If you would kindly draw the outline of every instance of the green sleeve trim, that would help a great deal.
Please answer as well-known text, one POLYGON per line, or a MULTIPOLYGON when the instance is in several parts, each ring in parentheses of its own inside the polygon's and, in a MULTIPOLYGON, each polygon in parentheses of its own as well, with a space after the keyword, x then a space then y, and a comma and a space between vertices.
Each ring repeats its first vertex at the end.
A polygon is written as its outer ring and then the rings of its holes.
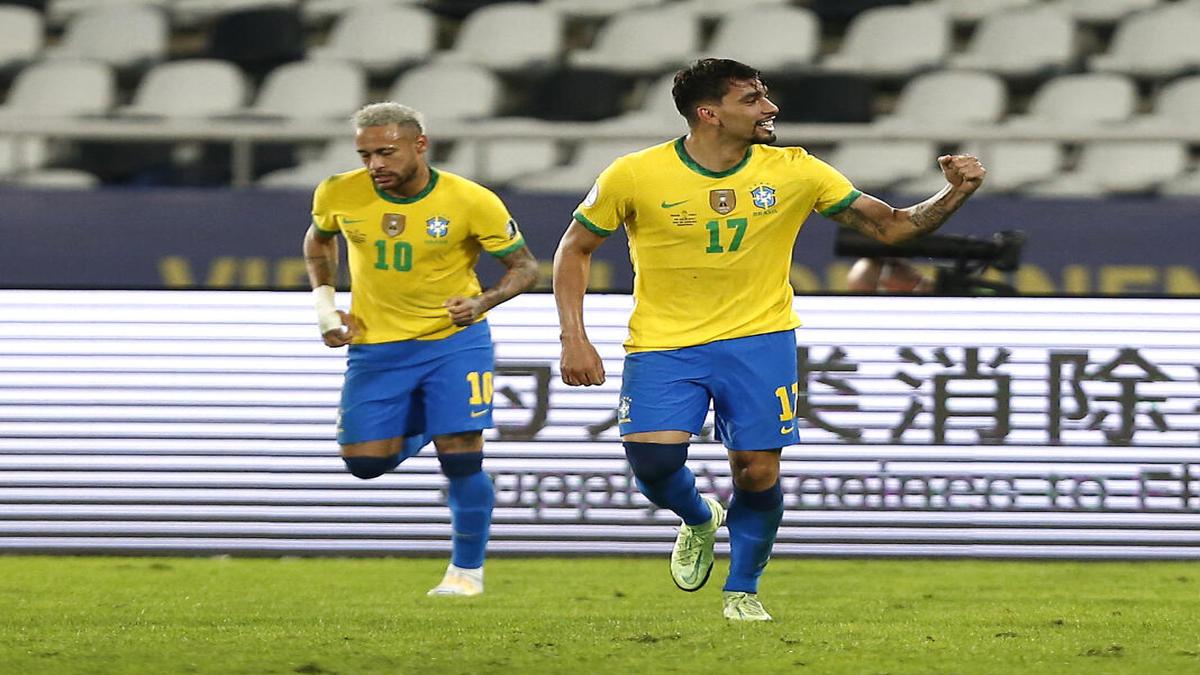
POLYGON ((502 249, 492 251, 488 251, 489 254, 497 258, 501 258, 525 246, 525 242, 522 236, 516 242, 502 249))
POLYGON ((314 224, 314 230, 317 235, 323 238, 328 239, 337 236, 338 231, 334 230, 334 231, 325 230, 319 227, 314 224))
POLYGON ((862 195, 862 192, 854 188, 845 198, 833 205, 819 212, 822 215, 828 217, 838 214, 848 208, 858 197, 862 195))
POLYGON ((598 226, 585 217, 581 212, 575 211, 573 215, 574 219, 596 234, 603 237, 607 237, 611 235, 613 231, 606 230, 598 226))

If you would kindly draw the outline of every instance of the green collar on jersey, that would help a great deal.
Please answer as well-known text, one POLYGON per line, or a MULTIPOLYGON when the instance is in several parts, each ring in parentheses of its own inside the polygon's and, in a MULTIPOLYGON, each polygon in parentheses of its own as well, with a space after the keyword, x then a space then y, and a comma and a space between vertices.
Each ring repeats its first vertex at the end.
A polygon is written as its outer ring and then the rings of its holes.
POLYGON ((751 157, 753 146, 747 148, 744 156, 741 161, 729 169, 719 172, 712 171, 700 165, 688 154, 684 144, 684 137, 680 137, 676 141, 674 146, 677 154, 682 162, 690 169, 703 176, 711 178, 723 178, 732 175, 744 167, 751 157))
POLYGON ((389 202, 401 204, 410 204, 420 200, 429 194, 434 188, 438 182, 439 174, 432 166, 429 167, 430 177, 425 187, 418 193, 411 197, 397 197, 389 194, 382 190, 372 181, 372 184, 378 196, 389 202))

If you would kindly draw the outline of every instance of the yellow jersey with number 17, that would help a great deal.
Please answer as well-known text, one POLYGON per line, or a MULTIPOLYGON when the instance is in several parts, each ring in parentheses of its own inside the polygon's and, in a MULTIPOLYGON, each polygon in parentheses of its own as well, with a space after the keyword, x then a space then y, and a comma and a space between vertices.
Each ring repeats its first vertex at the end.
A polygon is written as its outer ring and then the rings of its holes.
POLYGON ((481 250, 500 258, 525 245, 515 221, 499 198, 489 190, 463 177, 431 169, 430 181, 422 192, 410 198, 399 198, 377 190, 366 168, 330 176, 315 189, 311 217, 319 235, 329 237, 341 232, 347 243, 351 288, 351 310, 363 330, 355 343, 370 344, 412 339, 427 340, 444 338, 462 329, 453 324, 443 303, 452 296, 473 297, 482 291, 474 270, 481 250))
POLYGON ((574 218, 593 232, 606 237, 624 223, 627 231, 634 276, 635 306, 629 321, 628 352, 672 349, 796 328, 800 323, 792 307, 793 292, 789 280, 792 251, 800 227, 813 209, 830 216, 846 208, 861 194, 841 173, 799 147, 750 146, 741 162, 723 173, 706 170, 688 155, 682 138, 618 158, 606 169, 575 212, 574 218))

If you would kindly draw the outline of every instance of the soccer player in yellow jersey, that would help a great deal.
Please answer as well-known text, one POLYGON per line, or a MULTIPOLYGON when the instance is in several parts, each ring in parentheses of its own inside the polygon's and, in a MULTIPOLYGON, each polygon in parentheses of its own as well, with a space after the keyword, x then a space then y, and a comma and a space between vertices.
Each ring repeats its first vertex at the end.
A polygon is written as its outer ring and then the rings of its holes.
POLYGON ((356 146, 365 168, 331 176, 315 189, 311 224, 303 246, 323 341, 330 347, 349 345, 348 364, 338 415, 338 440, 346 467, 358 478, 369 479, 384 474, 415 453, 432 438, 442 471, 449 481, 449 503, 453 533, 451 562, 442 581, 429 595, 477 595, 483 591, 483 565, 494 497, 491 481, 482 471, 482 429, 492 427, 493 349, 485 312, 533 286, 537 276, 537 265, 507 208, 493 192, 467 179, 429 167, 425 157, 428 141, 420 113, 404 105, 387 102, 367 105, 354 115, 356 146), (351 285, 351 312, 337 311, 334 301, 339 231, 347 243, 351 285), (482 249, 508 268, 496 287, 482 290, 474 269, 482 249))
POLYGON ((561 376, 567 385, 598 385, 606 379, 602 363, 586 334, 582 308, 591 255, 610 233, 625 225, 634 271, 634 301, 617 417, 626 453, 641 492, 656 505, 672 510, 683 519, 669 565, 676 586, 691 592, 704 586, 712 569, 715 529, 728 525, 732 559, 723 595, 725 617, 732 620, 771 620, 757 596, 759 577, 767 564, 784 508, 778 469, 782 446, 798 443, 796 412, 797 376, 795 329, 799 324, 788 279, 793 246, 801 225, 812 210, 884 242, 895 243, 936 230, 981 185, 985 172, 978 160, 966 154, 938 158, 948 184, 938 194, 915 206, 900 210, 857 190, 840 172, 798 147, 771 148, 777 111, 756 69, 727 59, 703 59, 676 74, 672 95, 690 130, 686 136, 618 158, 600 176, 577 210, 559 245, 554 262, 554 289, 561 326, 561 376), (727 448, 735 489, 727 512, 717 500, 699 495, 686 462, 688 442, 700 429, 712 401, 718 437, 727 448))

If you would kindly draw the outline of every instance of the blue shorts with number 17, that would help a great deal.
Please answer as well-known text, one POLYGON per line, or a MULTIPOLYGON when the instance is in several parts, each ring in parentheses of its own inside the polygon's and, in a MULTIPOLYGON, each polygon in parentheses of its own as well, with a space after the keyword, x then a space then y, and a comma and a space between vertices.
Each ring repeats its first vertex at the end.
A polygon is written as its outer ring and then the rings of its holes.
POLYGON ((795 418, 797 386, 796 341, 794 331, 786 331, 719 341, 680 349, 632 353, 625 357, 618 421, 620 433, 624 435, 640 432, 673 430, 699 434, 711 403, 715 414, 716 436, 729 450, 760 450, 775 449, 800 442, 795 418))

